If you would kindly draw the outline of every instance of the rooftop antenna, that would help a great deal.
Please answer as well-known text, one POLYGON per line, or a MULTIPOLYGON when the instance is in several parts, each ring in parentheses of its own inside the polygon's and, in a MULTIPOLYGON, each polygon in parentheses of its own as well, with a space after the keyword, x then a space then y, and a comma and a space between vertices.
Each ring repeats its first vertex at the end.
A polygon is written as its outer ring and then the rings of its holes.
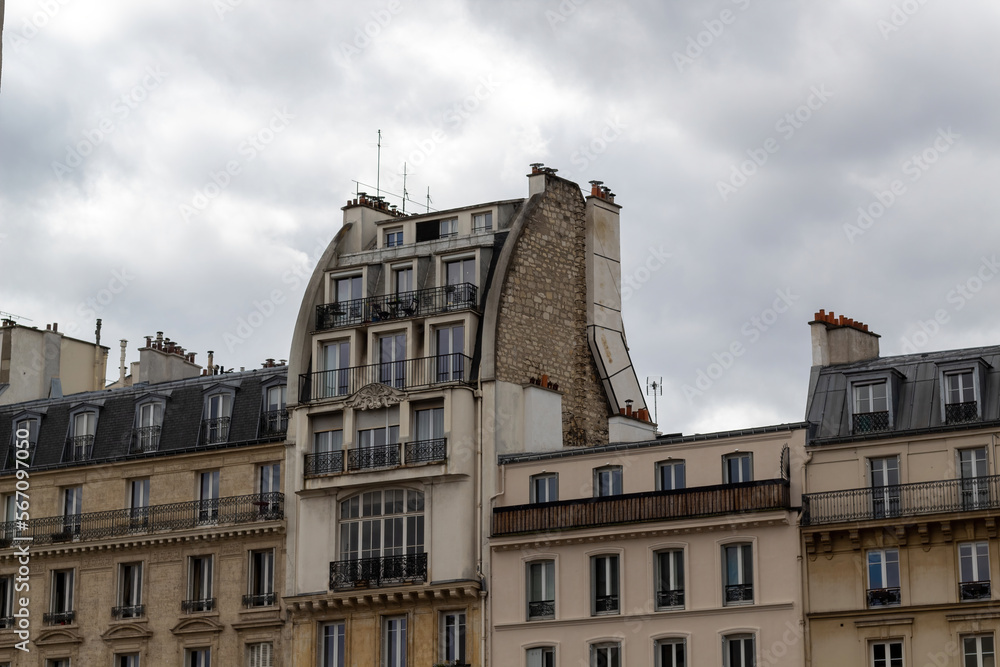
POLYGON ((429 212, 430 208, 430 204, 432 200, 430 194, 430 189, 428 185, 427 189, 426 202, 426 212, 429 212))
POLYGON ((403 185, 402 208, 402 213, 405 214, 405 208, 406 200, 408 197, 408 193, 406 187, 406 179, 407 175, 406 168, 406 162, 404 162, 403 177, 403 185))
POLYGON ((381 141, 381 131, 379 128, 378 132, 377 153, 377 168, 376 191, 376 199, 380 194, 380 163, 381 141))
POLYGON ((654 400, 654 422, 658 424, 658 419, 657 396, 662 394, 662 376, 658 378, 647 377, 646 388, 646 395, 652 395, 654 400))
POLYGON ((22 320, 30 322, 34 320, 21 316, 3 311, 0 311, 0 317, 11 321, 22 320))

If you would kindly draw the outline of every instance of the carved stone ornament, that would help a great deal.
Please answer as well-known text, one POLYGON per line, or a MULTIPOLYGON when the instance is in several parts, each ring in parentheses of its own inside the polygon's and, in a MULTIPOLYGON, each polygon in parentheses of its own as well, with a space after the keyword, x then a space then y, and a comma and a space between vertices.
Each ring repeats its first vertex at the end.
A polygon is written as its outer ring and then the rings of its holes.
POLYGON ((346 406, 360 410, 367 410, 383 408, 399 404, 403 399, 403 393, 385 384, 372 383, 362 387, 346 402, 346 406))

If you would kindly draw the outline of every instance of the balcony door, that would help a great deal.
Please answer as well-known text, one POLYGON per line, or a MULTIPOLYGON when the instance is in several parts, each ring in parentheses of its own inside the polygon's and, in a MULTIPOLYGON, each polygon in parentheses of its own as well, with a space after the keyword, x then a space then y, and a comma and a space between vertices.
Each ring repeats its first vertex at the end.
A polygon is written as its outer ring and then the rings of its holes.
POLYGON ((350 354, 350 341, 339 341, 323 345, 323 367, 322 380, 317 388, 320 395, 316 398, 326 398, 348 394, 349 380, 350 354))
POLYGON ((892 457, 874 458, 870 459, 873 514, 874 518, 882 518, 898 516, 900 508, 899 489, 899 461, 897 456, 892 457))
POLYGON ((446 262, 446 303, 448 308, 464 308, 474 305, 475 283, 475 258, 446 262))
POLYGON ((379 337, 379 382, 402 390, 406 385, 405 371, 406 347, 406 333, 397 333, 379 337))
POLYGON ((990 507, 990 492, 988 484, 987 453, 986 447, 959 450, 959 462, 961 482, 961 499, 963 509, 968 510, 990 507))
POLYGON ((437 356, 437 382, 464 381, 464 341, 465 337, 464 325, 455 325, 455 326, 439 328, 436 332, 437 356))
POLYGON ((219 510, 220 472, 216 470, 201 473, 199 483, 199 521, 204 522, 213 522, 218 520, 219 510))

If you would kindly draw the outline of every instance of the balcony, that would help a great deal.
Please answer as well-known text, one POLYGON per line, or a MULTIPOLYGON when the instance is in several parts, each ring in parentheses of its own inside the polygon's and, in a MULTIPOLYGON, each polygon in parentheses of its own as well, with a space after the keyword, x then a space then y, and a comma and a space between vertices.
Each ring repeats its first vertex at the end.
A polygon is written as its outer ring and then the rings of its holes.
POLYGON ((855 489, 803 495, 803 508, 802 525, 816 525, 935 514, 995 509, 1000 508, 1000 476, 984 476, 978 477, 855 489))
POLYGON ((46 625, 65 625, 72 624, 75 619, 75 611, 64 611, 62 612, 53 612, 43 614, 43 623, 46 625))
POLYGON ((381 446, 353 448, 305 455, 304 475, 308 477, 343 473, 346 454, 347 471, 351 472, 402 467, 432 463, 443 463, 447 457, 447 438, 415 441, 400 444, 392 444, 381 446))
POLYGON ((455 285, 417 290, 388 295, 368 297, 341 302, 319 305, 316 312, 316 330, 320 331, 416 317, 423 317, 477 307, 477 287, 469 282, 455 285))
POLYGON ((183 613, 210 612, 215 608, 216 600, 215 598, 205 598, 203 599, 194 599, 182 601, 181 607, 183 613))
POLYGON ((341 473, 344 471, 344 450, 333 451, 310 454, 305 455, 304 475, 308 477, 321 475, 341 473))
POLYGON ((129 452, 131 454, 154 452, 158 450, 158 446, 161 432, 161 426, 148 426, 133 429, 131 433, 131 438, 129 452))
POLYGON ((945 404, 945 418, 946 424, 958 424, 974 422, 979 420, 978 409, 976 400, 969 402, 945 404))
POLYGON ((869 608, 888 606, 899 606, 901 603, 901 596, 900 587, 893 588, 871 589, 867 590, 867 604, 869 608))
POLYGON ((852 434, 859 434, 886 431, 890 428, 888 411, 853 414, 853 423, 852 434))
POLYGON ((276 604, 277 597, 275 593, 271 593, 244 595, 242 598, 242 603, 245 608, 272 606, 276 604))
POLYGON ((198 528, 205 524, 207 511, 213 525, 252 523, 283 519, 283 493, 267 493, 213 499, 211 509, 206 511, 205 500, 148 506, 138 516, 134 508, 33 519, 19 526, 17 522, 0 523, 0 534, 30 537, 36 546, 64 541, 89 541, 126 536, 132 536, 198 528))
POLYGON ((427 581, 427 553, 334 561, 330 563, 330 590, 340 590, 353 588, 376 587, 408 583, 417 583, 427 581))
POLYGON ((203 442, 206 444, 224 443, 228 441, 230 422, 230 417, 221 417, 217 418, 203 419, 203 442))
POLYGON ((81 435, 67 438, 62 459, 63 462, 76 462, 90 460, 92 456, 95 435, 81 435))
POLYGON ((684 590, 670 590, 668 591, 656 591, 656 602, 657 608, 683 608, 685 603, 684 590))
POLYGON ((304 402, 335 398, 346 398, 365 386, 371 384, 383 384, 402 390, 454 382, 470 382, 471 359, 463 353, 433 356, 308 373, 300 375, 299 400, 304 402))
POLYGON ((611 595, 597 595, 594 601, 594 613, 599 614, 618 613, 619 609, 619 597, 616 593, 611 595))
POLYGON ((991 585, 990 581, 980 581, 978 582, 963 582, 959 584, 959 600, 964 601, 987 600, 991 599, 991 585))
POLYGON ((262 412, 261 417, 260 432, 260 436, 264 437, 284 435, 287 431, 288 414, 286 409, 272 410, 262 412))
POLYGON ((537 619, 554 618, 555 600, 541 600, 539 601, 529 601, 528 606, 528 611, 529 619, 537 619))
POLYGON ((117 606, 112 608, 112 617, 115 619, 127 619, 140 618, 145 615, 145 609, 144 605, 132 605, 128 606, 117 606))
POLYGON ((753 602, 753 584, 731 584, 725 586, 725 597, 724 604, 728 605, 732 604, 749 603, 753 602))
POLYGON ((698 487, 686 489, 629 494, 605 497, 576 499, 546 503, 493 508, 493 536, 499 536, 655 521, 678 520, 699 517, 774 510, 789 509, 789 488, 787 480, 776 479, 744 483, 698 487))
POLYGON ((2 616, 0 619, 0 629, 13 629, 16 627, 15 618, 12 616, 2 616))

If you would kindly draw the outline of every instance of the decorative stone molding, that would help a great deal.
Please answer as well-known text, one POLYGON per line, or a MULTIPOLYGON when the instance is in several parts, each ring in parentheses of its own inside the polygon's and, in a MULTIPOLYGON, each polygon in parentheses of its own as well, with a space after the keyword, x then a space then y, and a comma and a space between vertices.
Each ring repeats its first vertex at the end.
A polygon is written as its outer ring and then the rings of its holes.
POLYGON ((43 630, 32 642, 38 646, 55 646, 69 644, 79 644, 83 643, 83 638, 76 629, 71 629, 60 628, 56 629, 43 630))
POLYGON ((403 393, 387 385, 376 383, 372 383, 362 387, 346 401, 346 406, 358 410, 369 410, 383 408, 401 403, 404 398, 403 393))
POLYGON ((114 625, 101 634, 101 638, 105 641, 124 641, 145 640, 152 636, 153 632, 148 627, 145 623, 140 623, 133 622, 129 623, 114 625))
POLYGON ((171 629, 172 633, 177 636, 205 633, 219 633, 226 627, 213 618, 203 616, 183 620, 171 629))

